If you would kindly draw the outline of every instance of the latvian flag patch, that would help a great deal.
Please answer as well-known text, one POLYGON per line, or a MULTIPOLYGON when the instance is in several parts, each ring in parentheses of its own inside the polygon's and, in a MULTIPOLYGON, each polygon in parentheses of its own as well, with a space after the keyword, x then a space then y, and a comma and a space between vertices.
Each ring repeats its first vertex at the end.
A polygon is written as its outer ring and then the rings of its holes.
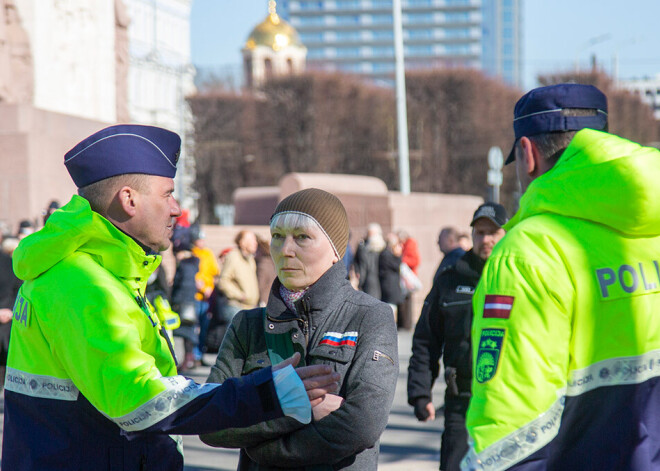
POLYGON ((483 318, 492 318, 509 319, 514 301, 514 296, 492 295, 486 295, 483 314, 483 318))
POLYGON ((358 332, 347 332, 343 333, 331 332, 326 332, 321 340, 320 345, 324 344, 334 346, 344 346, 342 345, 356 346, 358 334, 358 332))

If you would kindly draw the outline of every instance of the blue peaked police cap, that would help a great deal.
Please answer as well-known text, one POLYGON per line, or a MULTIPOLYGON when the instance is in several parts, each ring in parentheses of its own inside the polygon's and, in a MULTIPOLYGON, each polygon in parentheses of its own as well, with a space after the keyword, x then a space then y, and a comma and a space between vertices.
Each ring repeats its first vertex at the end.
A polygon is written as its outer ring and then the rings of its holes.
POLYGON ((515 139, 514 144, 505 164, 512 163, 515 159, 514 149, 516 143, 520 137, 552 132, 576 131, 586 128, 601 130, 607 130, 607 98, 599 89, 591 85, 565 83, 533 89, 526 94, 516 103, 514 111, 514 124, 515 139), (591 109, 596 110, 595 116, 562 116, 562 109, 591 109))
POLYGON ((175 178, 182 139, 175 133, 158 127, 127 124, 107 127, 86 138, 65 154, 64 163, 76 186, 80 188, 107 178, 123 174, 135 173, 175 178))

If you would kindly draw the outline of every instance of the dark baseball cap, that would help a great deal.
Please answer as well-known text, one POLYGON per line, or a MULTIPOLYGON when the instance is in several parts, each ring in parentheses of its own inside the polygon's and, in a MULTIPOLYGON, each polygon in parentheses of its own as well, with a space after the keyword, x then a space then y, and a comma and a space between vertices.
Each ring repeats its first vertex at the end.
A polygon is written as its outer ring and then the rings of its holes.
POLYGON ((95 133, 79 143, 65 155, 65 165, 75 184, 79 188, 113 176, 132 173, 152 175, 174 178, 182 141, 176 133, 158 127, 128 124, 110 126, 95 133))
POLYGON ((500 204, 492 202, 487 202, 478 207, 473 216, 470 226, 474 226, 476 221, 481 218, 487 218, 500 227, 507 223, 509 219, 505 208, 500 204))
POLYGON ((607 130, 607 98, 599 89, 591 85, 565 83, 533 89, 519 99, 515 106, 513 123, 515 135, 514 146, 509 154, 505 164, 509 164, 515 160, 514 147, 519 138, 525 136, 531 136, 551 132, 577 131, 586 128, 601 130, 607 130), (591 109, 596 110, 595 116, 562 116, 562 109, 591 109))

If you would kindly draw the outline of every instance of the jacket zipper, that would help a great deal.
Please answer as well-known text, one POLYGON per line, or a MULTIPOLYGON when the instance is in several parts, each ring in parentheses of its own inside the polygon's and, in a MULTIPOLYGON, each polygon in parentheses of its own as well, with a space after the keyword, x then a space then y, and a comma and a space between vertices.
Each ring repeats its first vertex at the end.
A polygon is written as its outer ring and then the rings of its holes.
POLYGON ((448 307, 452 306, 461 305, 472 303, 472 300, 464 300, 464 301, 444 302, 442 303, 442 307, 448 307))
MULTIPOLYGON (((293 321, 297 321, 301 327, 301 330, 304 336, 305 340, 305 347, 307 347, 309 340, 309 321, 300 316, 299 317, 296 312, 297 317, 286 319, 280 319, 274 318, 267 314, 267 319, 274 323, 285 323, 293 321)), ((304 311, 308 316, 308 304, 304 298, 301 302, 304 311)))
POLYGON ((309 304, 307 299, 303 297, 301 304, 302 308, 303 306, 303 311, 307 318, 301 320, 303 324, 302 328, 303 334, 305 338, 305 346, 309 345, 309 304))

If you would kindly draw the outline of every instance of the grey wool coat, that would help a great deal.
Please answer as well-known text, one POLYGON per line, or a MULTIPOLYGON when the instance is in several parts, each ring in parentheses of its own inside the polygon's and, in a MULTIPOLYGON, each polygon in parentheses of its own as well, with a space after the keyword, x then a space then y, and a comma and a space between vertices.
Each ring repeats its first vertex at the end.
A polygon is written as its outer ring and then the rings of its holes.
POLYGON ((354 290, 347 279, 344 265, 336 262, 295 304, 297 314, 290 311, 279 296, 280 282, 276 279, 272 287, 264 317, 262 308, 242 311, 233 318, 207 381, 221 383, 227 378, 240 376, 271 365, 266 345, 265 332, 290 335, 295 350, 301 352, 306 364, 328 364, 341 375, 339 394, 345 401, 340 408, 321 420, 304 425, 291 418, 286 417, 242 429, 232 429, 201 436, 203 441, 212 446, 241 449, 239 471, 272 471, 284 468, 298 470, 377 470, 379 439, 386 425, 393 400, 399 370, 396 326, 389 306, 364 293, 354 290))

